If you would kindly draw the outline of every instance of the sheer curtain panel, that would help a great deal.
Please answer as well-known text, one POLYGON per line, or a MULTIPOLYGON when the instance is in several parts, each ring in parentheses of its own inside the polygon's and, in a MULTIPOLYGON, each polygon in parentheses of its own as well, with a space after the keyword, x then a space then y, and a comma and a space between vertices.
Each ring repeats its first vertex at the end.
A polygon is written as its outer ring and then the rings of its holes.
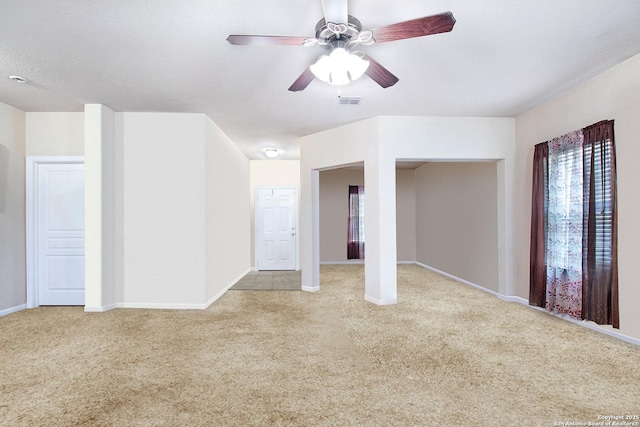
POLYGON ((546 308, 553 313, 619 327, 617 269, 616 168, 613 129, 613 121, 603 121, 583 129, 570 133, 535 146, 533 171, 530 258, 530 304, 546 308))

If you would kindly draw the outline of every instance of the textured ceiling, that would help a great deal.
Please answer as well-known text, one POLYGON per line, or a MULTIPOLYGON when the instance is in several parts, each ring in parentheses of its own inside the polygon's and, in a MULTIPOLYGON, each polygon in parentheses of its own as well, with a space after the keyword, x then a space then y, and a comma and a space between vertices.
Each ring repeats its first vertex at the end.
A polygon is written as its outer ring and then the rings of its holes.
POLYGON ((285 151, 284 158, 298 158, 297 137, 376 115, 493 116, 514 117, 640 52, 640 0, 439 0, 349 1, 349 13, 358 18, 366 29, 451 10, 457 20, 453 32, 361 48, 401 79, 395 86, 383 90, 366 76, 342 90, 342 96, 362 96, 361 105, 337 105, 338 88, 314 80, 305 91, 294 93, 286 90, 302 71, 324 51, 317 47, 283 46, 233 46, 224 41, 229 34, 313 36, 315 24, 322 16, 321 0, 191 0, 184 2, 172 0, 0 0, 0 101, 27 111, 82 111, 84 103, 102 103, 117 111, 204 112, 252 159, 264 158, 262 148, 274 145, 285 151), (20 75, 30 80, 24 85, 9 80, 8 75, 20 75))

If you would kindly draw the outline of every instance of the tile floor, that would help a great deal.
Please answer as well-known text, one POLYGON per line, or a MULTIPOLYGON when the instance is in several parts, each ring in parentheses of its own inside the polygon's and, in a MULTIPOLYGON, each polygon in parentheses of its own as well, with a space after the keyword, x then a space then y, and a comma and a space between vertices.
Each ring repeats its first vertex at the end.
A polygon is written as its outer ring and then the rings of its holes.
POLYGON ((301 290, 301 271, 251 271, 230 288, 230 290, 301 290))

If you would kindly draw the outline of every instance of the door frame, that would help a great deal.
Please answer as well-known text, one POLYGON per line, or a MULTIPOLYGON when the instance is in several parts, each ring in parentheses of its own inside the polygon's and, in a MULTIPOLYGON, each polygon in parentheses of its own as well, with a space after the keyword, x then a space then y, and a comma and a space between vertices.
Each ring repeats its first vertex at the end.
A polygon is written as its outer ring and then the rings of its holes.
POLYGON ((37 285, 38 281, 37 255, 39 250, 37 237, 38 235, 37 217, 39 194, 38 188, 39 168, 42 165, 53 164, 84 164, 84 156, 28 156, 26 159, 26 203, 25 207, 26 217, 26 308, 35 308, 39 306, 37 285))
POLYGON ((259 257, 261 255, 260 246, 258 243, 258 213, 259 205, 258 200, 259 190, 270 189, 277 189, 294 190, 295 200, 294 218, 295 236, 295 271, 300 271, 299 258, 299 192, 299 188, 296 186, 256 186, 254 190, 254 245, 255 269, 258 270, 257 266, 259 257))

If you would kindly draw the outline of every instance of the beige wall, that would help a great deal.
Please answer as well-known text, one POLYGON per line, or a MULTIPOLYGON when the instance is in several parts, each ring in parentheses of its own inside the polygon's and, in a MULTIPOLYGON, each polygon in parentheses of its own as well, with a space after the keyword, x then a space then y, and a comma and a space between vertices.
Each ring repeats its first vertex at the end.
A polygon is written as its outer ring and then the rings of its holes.
POLYGON ((26 115, 26 156, 82 156, 84 153, 84 113, 80 112, 28 112, 26 115))
MULTIPOLYGON (((320 203, 319 207, 320 229, 320 262, 362 262, 358 260, 348 260, 346 247, 348 206, 348 185, 364 185, 364 168, 343 168, 324 171, 320 172, 320 203)), ((396 248, 398 261, 415 261, 415 191, 414 170, 396 170, 397 242, 396 248)))
MULTIPOLYGON (((344 168, 320 172, 319 212, 320 250, 320 262, 363 262, 359 260, 347 260, 347 231, 348 205, 348 185, 364 186, 364 168, 344 168)), ((366 210, 365 212, 365 224, 366 222, 366 210)))
POLYGON ((640 340, 640 287, 638 283, 637 261, 640 257, 640 228, 637 223, 640 216, 640 199, 638 189, 640 170, 637 166, 637 161, 640 157, 640 77, 640 55, 636 55, 552 101, 518 116, 516 120, 516 145, 514 225, 516 243, 516 291, 519 296, 528 299, 529 287, 529 254, 532 162, 534 145, 605 119, 613 119, 617 154, 618 184, 618 204, 620 332, 640 340))
POLYGON ((15 310, 23 307, 26 303, 26 294, 25 203, 25 112, 0 102, 0 313, 6 310, 15 310))
MULTIPOLYGON (((250 254, 251 266, 255 268, 255 187, 274 186, 293 187, 300 188, 300 160, 250 160, 249 184, 250 190, 250 239, 251 243, 250 250, 250 254)), ((299 261, 299 250, 296 256, 299 261)), ((300 199, 298 196, 298 204, 300 199)))
POLYGON ((416 228, 417 242, 416 257, 419 262, 498 293, 497 166, 496 162, 434 162, 425 164, 416 170, 416 228))
POLYGON ((415 170, 396 169, 396 216, 397 258, 398 262, 410 261, 416 261, 416 191, 415 170))

